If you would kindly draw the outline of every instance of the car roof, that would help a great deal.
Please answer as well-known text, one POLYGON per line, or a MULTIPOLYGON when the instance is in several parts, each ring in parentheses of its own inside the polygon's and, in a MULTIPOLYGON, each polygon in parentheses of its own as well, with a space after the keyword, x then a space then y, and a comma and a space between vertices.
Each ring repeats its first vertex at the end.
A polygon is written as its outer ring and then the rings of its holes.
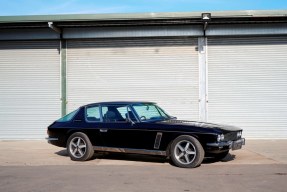
POLYGON ((156 104, 155 102, 139 101, 111 101, 107 102, 103 102, 91 103, 83 106, 99 105, 124 105, 139 104, 156 104))

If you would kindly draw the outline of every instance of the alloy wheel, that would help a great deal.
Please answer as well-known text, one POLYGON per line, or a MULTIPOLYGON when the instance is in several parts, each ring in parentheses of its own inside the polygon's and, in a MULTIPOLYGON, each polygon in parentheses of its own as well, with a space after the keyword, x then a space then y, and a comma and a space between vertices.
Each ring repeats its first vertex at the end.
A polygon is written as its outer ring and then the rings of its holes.
POLYGON ((185 140, 181 140, 183 141, 178 142, 175 147, 174 154, 176 159, 181 163, 187 165, 187 164, 191 164, 194 160, 196 156, 196 149, 194 145, 189 141, 185 140))
POLYGON ((69 149, 71 154, 76 158, 80 158, 84 156, 86 152, 87 146, 85 141, 80 137, 75 137, 70 141, 70 145, 69 149))

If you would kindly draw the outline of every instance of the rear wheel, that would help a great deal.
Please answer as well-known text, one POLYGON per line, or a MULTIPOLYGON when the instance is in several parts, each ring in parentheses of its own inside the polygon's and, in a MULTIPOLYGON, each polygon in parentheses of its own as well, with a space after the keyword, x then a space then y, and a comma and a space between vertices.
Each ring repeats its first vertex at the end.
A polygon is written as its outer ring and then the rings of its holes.
POLYGON ((67 144, 67 150, 71 160, 76 161, 85 161, 90 160, 94 153, 93 147, 87 135, 81 132, 76 132, 69 137, 67 144))
POLYGON ((202 162, 204 158, 204 153, 205 153, 203 148, 199 141, 195 138, 191 136, 183 135, 185 136, 180 136, 174 140, 172 144, 171 143, 171 148, 170 157, 174 165, 184 168, 193 168, 199 166, 202 162))

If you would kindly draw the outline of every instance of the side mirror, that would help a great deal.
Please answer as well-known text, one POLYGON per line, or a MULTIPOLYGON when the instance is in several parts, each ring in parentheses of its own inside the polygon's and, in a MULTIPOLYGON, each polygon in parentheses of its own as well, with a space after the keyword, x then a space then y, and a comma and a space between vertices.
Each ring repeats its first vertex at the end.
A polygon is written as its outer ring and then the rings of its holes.
POLYGON ((170 116, 170 118, 176 120, 177 118, 178 117, 170 116))

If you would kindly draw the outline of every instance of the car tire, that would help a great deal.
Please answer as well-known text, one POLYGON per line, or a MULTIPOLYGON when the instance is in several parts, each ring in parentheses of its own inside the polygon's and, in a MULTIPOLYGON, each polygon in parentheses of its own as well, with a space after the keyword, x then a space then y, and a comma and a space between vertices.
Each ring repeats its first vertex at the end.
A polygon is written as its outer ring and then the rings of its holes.
POLYGON ((73 133, 69 138, 67 142, 67 151, 72 161, 86 161, 92 158, 94 154, 94 150, 92 145, 87 135, 81 132, 75 132, 77 133, 73 133))
POLYGON ((205 153, 203 148, 200 142, 195 138, 191 136, 185 135, 177 137, 173 142, 172 142, 170 150, 170 158, 173 164, 176 166, 183 168, 194 168, 199 166, 202 162, 204 158, 205 153))
POLYGON ((213 158, 219 161, 223 159, 229 154, 229 150, 221 153, 216 154, 212 157, 215 157, 213 158))

